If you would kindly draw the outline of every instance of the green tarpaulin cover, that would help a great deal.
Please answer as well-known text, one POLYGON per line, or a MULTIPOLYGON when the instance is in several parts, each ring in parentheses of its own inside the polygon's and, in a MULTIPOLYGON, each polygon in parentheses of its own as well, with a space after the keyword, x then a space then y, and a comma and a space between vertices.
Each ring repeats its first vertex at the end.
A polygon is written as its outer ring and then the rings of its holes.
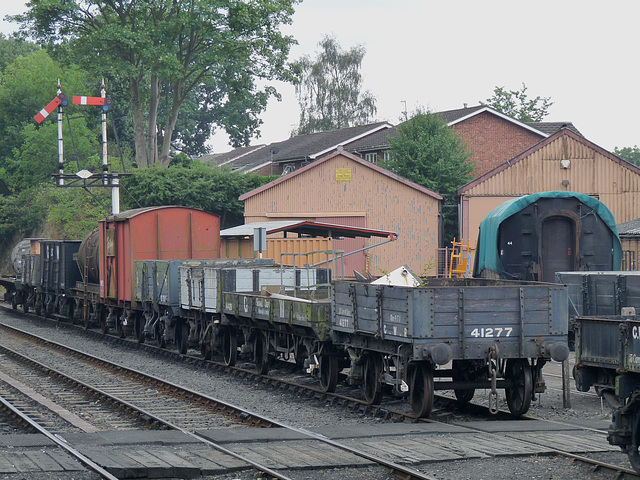
POLYGON ((504 273, 504 268, 498 256, 498 235, 500 224, 505 220, 541 198, 565 198, 574 197, 595 211, 606 224, 614 234, 613 257, 613 265, 620 265, 622 257, 622 250, 614 217, 611 211, 600 201, 590 196, 576 192, 552 191, 533 194, 509 200, 497 207, 486 216, 480 225, 473 272, 474 277, 479 275, 485 269, 490 270, 498 274, 504 273))

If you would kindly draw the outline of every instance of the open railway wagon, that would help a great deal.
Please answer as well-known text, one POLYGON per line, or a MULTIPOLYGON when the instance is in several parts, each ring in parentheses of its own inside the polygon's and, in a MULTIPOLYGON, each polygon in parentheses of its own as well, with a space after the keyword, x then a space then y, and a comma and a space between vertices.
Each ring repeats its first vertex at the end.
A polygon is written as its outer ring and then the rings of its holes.
POLYGON ((636 271, 576 271, 574 272, 556 272, 556 283, 562 284, 568 287, 569 311, 569 345, 573 349, 575 339, 574 328, 575 318, 583 316, 621 316, 623 307, 633 307, 640 311, 640 272, 636 271))
POLYGON ((573 373, 577 390, 583 392, 588 392, 592 386, 612 409, 612 421, 608 433, 608 440, 610 444, 619 446, 624 453, 628 454, 630 462, 635 470, 640 474, 640 321, 634 308, 624 308, 621 316, 599 317, 577 317, 575 321, 576 343, 576 362, 573 373))
POLYGON ((16 308, 18 304, 22 304, 23 310, 27 313, 31 308, 38 314, 65 320, 71 320, 74 315, 75 302, 73 298, 72 290, 81 278, 74 257, 80 245, 81 241, 65 240, 32 239, 30 253, 24 254, 22 258, 22 270, 20 278, 16 283, 16 294, 12 304, 16 308))
POLYGON ((491 408, 497 409, 497 388, 504 388, 510 411, 517 416, 526 412, 535 393, 545 391, 541 368, 551 358, 559 362, 567 359, 567 296, 565 287, 553 284, 482 279, 427 279, 420 287, 403 287, 337 280, 331 283, 330 297, 322 298, 322 290, 309 298, 229 292, 223 294, 223 320, 231 325, 241 325, 249 332, 248 340, 253 341, 254 357, 258 371, 266 372, 269 357, 278 355, 277 343, 282 333, 298 331, 300 354, 311 371, 318 373, 322 390, 334 391, 341 370, 348 368, 347 378, 350 384, 363 386, 365 399, 372 404, 379 403, 385 386, 390 386, 394 396, 409 396, 414 414, 427 417, 432 409, 435 389, 454 390, 460 402, 469 402, 477 388, 491 389, 491 408))

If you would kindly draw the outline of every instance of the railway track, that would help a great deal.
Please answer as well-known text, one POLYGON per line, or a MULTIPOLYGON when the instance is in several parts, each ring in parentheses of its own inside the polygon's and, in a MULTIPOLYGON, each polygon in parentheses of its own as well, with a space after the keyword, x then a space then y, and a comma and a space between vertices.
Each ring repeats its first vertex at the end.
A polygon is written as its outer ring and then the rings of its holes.
MULTIPOLYGON (((316 389, 300 385, 294 385, 289 382, 282 382, 272 377, 261 377, 252 372, 242 369, 235 369, 233 374, 239 376, 250 376, 253 384, 259 377, 263 384, 272 388, 299 391, 298 395, 322 398, 332 404, 341 404, 352 410, 356 410, 362 413, 368 413, 393 420, 418 421, 400 410, 396 411, 392 408, 376 406, 369 406, 360 400, 343 396, 328 396, 316 389), (301 393, 304 389, 308 393, 301 393)), ((546 452, 558 455, 562 455, 575 461, 588 462, 601 471, 607 470, 620 478, 639 478, 634 472, 619 465, 613 465, 557 448, 546 448, 546 452)), ((201 359, 180 356, 183 362, 187 362, 202 369, 201 359)), ((545 441, 538 435, 534 435, 534 440, 528 442, 533 447, 538 446, 545 441)), ((480 409, 476 415, 486 415, 486 410, 482 410, 483 407, 473 407, 480 409)), ((160 355, 164 356, 169 355, 176 355, 160 349, 160 355)), ((482 433, 482 436, 486 436, 487 432, 480 429, 477 433, 482 433)), ((210 368, 221 369, 223 365, 215 365, 210 368)), ((519 438, 518 442, 527 443, 527 439, 519 438)), ((423 477, 418 476, 409 478, 431 478, 427 476, 423 477)), ((448 407, 443 405, 442 411, 446 411, 448 407)), ((604 432, 599 432, 600 437, 604 437, 604 432)), ((144 348, 158 349, 148 346, 144 348)), ((440 401, 447 402, 446 398, 440 401)), ((432 419, 428 422, 434 423, 432 419)), ((319 438, 316 440, 324 440, 319 438)))
POLYGON ((138 418, 145 420, 149 426, 178 430, 201 440, 221 452, 246 462, 261 471, 276 478, 290 478, 244 455, 236 453, 215 443, 196 432, 214 428, 226 428, 231 425, 226 421, 219 423, 220 416, 254 427, 284 428, 331 447, 343 454, 349 453, 391 469, 410 479, 428 479, 433 478, 407 467, 391 462, 366 451, 353 448, 311 432, 287 426, 245 410, 160 379, 61 345, 29 333, 2 324, 3 335, 0 344, 0 351, 47 373, 65 384, 72 385, 86 394, 97 397, 117 410, 124 409, 137 412, 138 418), (39 348, 38 356, 46 357, 54 364, 64 364, 66 370, 71 370, 76 375, 70 375, 17 352, 35 344, 39 348), (13 344, 17 349, 7 348, 6 343, 13 344), (96 374, 101 377, 99 381, 95 381, 96 374), (171 401, 164 401, 165 395, 171 401))

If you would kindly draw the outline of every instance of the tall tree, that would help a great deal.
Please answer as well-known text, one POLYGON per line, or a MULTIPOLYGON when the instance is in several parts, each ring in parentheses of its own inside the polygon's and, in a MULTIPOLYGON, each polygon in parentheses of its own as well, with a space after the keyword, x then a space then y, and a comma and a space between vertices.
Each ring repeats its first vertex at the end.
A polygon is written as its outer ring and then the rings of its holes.
POLYGON ((297 62, 301 72, 301 82, 296 85, 296 93, 301 111, 299 124, 296 133, 303 134, 337 129, 365 124, 371 122, 377 110, 375 97, 368 91, 362 92, 362 76, 360 72, 362 61, 366 52, 364 46, 356 46, 347 51, 342 50, 335 37, 326 36, 318 43, 322 50, 314 60, 306 55, 297 62))
POLYGON ((620 149, 617 147, 615 147, 613 153, 618 156, 631 163, 637 166, 640 166, 640 148, 636 145, 633 147, 624 147, 620 149))
MULTIPOLYGON (((197 208, 220 215, 222 229, 243 224, 244 204, 238 200, 239 196, 268 182, 269 178, 253 174, 246 174, 215 166, 210 166, 197 161, 191 162, 185 161, 181 165, 179 161, 167 168, 150 168, 136 171, 131 177, 123 179, 127 194, 122 197, 126 208, 133 208, 141 206, 170 205, 179 205, 197 208)), ((175 160, 184 160, 185 155, 179 154, 175 160)))
POLYGON ((470 180, 474 165, 467 159, 471 156, 459 136, 446 123, 439 115, 419 110, 408 120, 397 126, 395 137, 390 139, 390 159, 380 163, 380 165, 397 174, 442 195, 444 199, 443 217, 444 221, 444 245, 448 244, 458 232, 456 190, 470 180))
POLYGON ((201 105, 215 112, 231 108, 238 114, 233 125, 225 125, 218 114, 213 116, 230 134, 235 143, 244 144, 257 132, 261 122, 257 117, 265 109, 267 98, 278 94, 270 85, 260 90, 256 84, 257 79, 293 81, 295 76, 286 61, 293 39, 279 32, 280 25, 290 23, 294 5, 298 0, 30 0, 26 14, 13 17, 21 23, 24 32, 56 49, 65 48, 72 53, 92 71, 100 75, 125 78, 128 84, 137 162, 142 167, 156 163, 169 164, 171 144, 182 105, 193 91, 208 92, 201 105), (164 101, 164 110, 160 108, 160 101, 164 101), (162 110, 163 120, 157 117, 162 110))
POLYGON ((480 104, 492 107, 496 110, 523 122, 538 122, 543 120, 548 115, 548 110, 553 104, 550 97, 537 97, 529 99, 526 92, 527 88, 523 82, 521 90, 507 90, 503 87, 495 87, 492 97, 488 98, 485 102, 480 101, 480 104))
POLYGON ((21 56, 26 56, 34 52, 40 48, 33 43, 28 42, 22 39, 14 37, 5 37, 5 35, 0 32, 0 71, 4 70, 5 67, 17 58, 21 56))
MULTIPOLYGON (((51 174, 56 173, 58 144, 57 128, 55 112, 37 128, 33 117, 56 96, 57 78, 65 78, 62 89, 66 94, 87 88, 88 74, 75 66, 64 66, 50 58, 46 51, 40 49, 26 56, 19 56, 2 71, 0 91, 0 178, 5 185, 0 189, 3 193, 16 192, 28 187, 51 179, 51 174)), ((69 140, 68 126, 71 122, 77 153, 84 158, 99 153, 98 146, 94 146, 99 134, 98 123, 99 117, 78 118, 74 113, 78 113, 81 107, 71 105, 65 108, 65 113, 70 113, 73 118, 63 123, 64 137, 69 140)), ((69 142, 66 142, 65 157, 69 160, 73 159, 74 150, 69 142)), ((84 108, 82 115, 88 113, 84 108)))

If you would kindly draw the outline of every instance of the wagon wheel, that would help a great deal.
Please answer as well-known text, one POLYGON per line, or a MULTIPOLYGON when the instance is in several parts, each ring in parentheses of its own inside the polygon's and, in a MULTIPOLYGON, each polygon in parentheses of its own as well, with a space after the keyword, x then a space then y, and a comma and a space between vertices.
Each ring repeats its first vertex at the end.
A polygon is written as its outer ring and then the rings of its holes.
POLYGON ((164 337, 164 332, 165 328, 164 321, 159 320, 155 323, 154 330, 154 336, 156 341, 156 345, 160 348, 166 348, 166 341, 164 337))
POLYGON ((200 344, 201 358, 205 360, 211 360, 212 356, 213 350, 211 343, 211 333, 212 332, 208 331, 200 344))
POLYGON ((428 417, 433 407, 434 399, 434 394, 433 371, 431 367, 426 364, 419 364, 410 366, 408 374, 409 380, 409 397, 413 413, 418 417, 428 417))
POLYGON ((144 326, 146 321, 145 317, 137 313, 133 315, 133 335, 137 342, 141 344, 145 342, 144 326))
POLYGON ((296 370, 302 370, 304 366, 305 361, 308 357, 308 350, 304 343, 300 342, 295 349, 294 353, 294 357, 296 368, 296 370))
POLYGON ((68 322, 72 324, 74 323, 75 303, 73 299, 70 298, 66 301, 68 302, 67 317, 68 322))
POLYGON ((363 387, 365 399, 368 404, 379 404, 382 398, 382 388, 381 377, 383 369, 383 360, 381 354, 377 353, 368 353, 365 358, 365 362, 363 380, 363 387))
MULTIPOLYGON (((472 376, 468 368, 465 368, 466 364, 453 360, 453 368, 452 378, 454 382, 464 382, 472 380, 472 376)), ((472 399, 475 393, 475 388, 467 388, 465 389, 454 389, 454 393, 459 404, 462 405, 469 403, 472 399)))
POLYGON ((319 371, 320 387, 323 392, 328 392, 330 393, 335 392, 338 378, 338 359, 336 353, 330 353, 326 354, 322 354, 319 358, 319 371))
MULTIPOLYGON (((34 309, 35 313, 38 317, 42 315, 42 310, 43 304, 42 295, 40 294, 35 294, 34 299, 34 309)), ((29 305, 25 305, 25 313, 27 313, 29 309, 29 305)))
POLYGON ((634 434, 632 437, 632 445, 628 445, 622 449, 627 453, 627 454, 632 467, 636 472, 640 473, 640 431, 638 427, 640 427, 640 414, 636 412, 632 421, 632 424, 634 424, 633 430, 634 434))
POLYGON ((222 332, 221 344, 223 356, 225 364, 229 366, 233 366, 236 364, 238 355, 238 345, 236 333, 232 327, 223 327, 222 332))
POLYGON ((508 359, 506 363, 505 374, 505 378, 511 382, 512 386, 505 388, 505 393, 508 406, 510 411, 513 416, 518 417, 526 413, 530 406, 533 390, 533 386, 531 369, 527 359, 508 359))
POLYGON ((255 338, 254 343, 254 359, 256 372, 260 375, 267 375, 269 368, 268 355, 267 357, 268 349, 267 343, 265 336, 261 333, 259 331, 255 338))
POLYGON ((188 349, 189 327, 188 323, 184 322, 176 322, 175 328, 175 332, 174 336, 177 349, 179 353, 183 355, 187 353, 188 349))
POLYGON ((116 326, 116 335, 120 338, 125 338, 126 336, 126 332, 125 327, 123 324, 122 318, 118 316, 117 315, 115 320, 116 326))
POLYGON ((24 295, 23 296, 23 297, 27 297, 23 299, 22 307, 25 314, 29 312, 28 296, 24 295))
POLYGON ((94 306, 92 302, 88 302, 86 308, 86 316, 83 320, 83 325, 85 330, 88 330, 90 328, 93 321, 95 317, 95 311, 94 306))
POLYGON ((98 312, 98 318, 101 332, 104 334, 108 334, 109 332, 109 327, 107 323, 108 313, 105 309, 99 309, 98 312))

